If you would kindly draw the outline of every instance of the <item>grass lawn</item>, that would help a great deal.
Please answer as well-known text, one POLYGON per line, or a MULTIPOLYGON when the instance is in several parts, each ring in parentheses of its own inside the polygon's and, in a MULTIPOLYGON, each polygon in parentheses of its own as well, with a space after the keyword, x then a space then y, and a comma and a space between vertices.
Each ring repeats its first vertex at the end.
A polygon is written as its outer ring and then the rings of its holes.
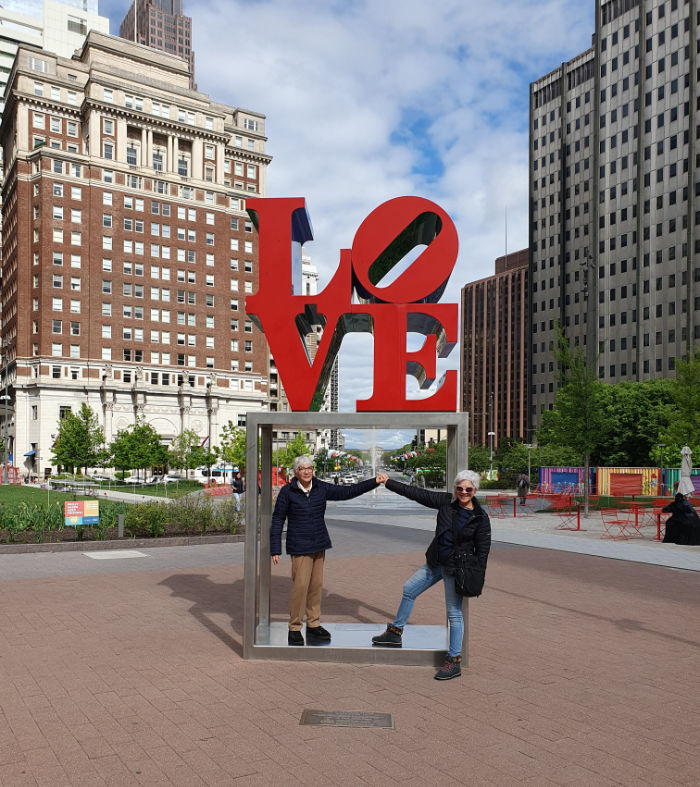
POLYGON ((49 502, 52 504, 59 501, 91 499, 88 497, 65 493, 51 491, 49 497, 46 489, 36 489, 29 486, 5 484, 0 486, 0 504, 10 507, 13 507, 21 503, 25 503, 29 505, 45 505, 49 502))
MULTIPOLYGON (((30 486, 22 485, 2 484, 0 488, 0 504, 12 507, 24 502, 30 505, 44 505, 48 503, 63 502, 69 500, 84 500, 95 499, 91 496, 82 495, 72 492, 67 493, 51 490, 49 494, 46 489, 37 489, 30 486)), ((121 484, 95 484, 93 489, 113 489, 124 492, 150 496, 156 498, 180 498, 194 491, 200 491, 204 488, 197 481, 182 481, 150 486, 145 486, 121 484)))
POLYGON ((105 489, 114 489, 120 491, 155 497, 180 498, 192 492, 203 490, 203 485, 196 481, 185 480, 164 484, 145 485, 115 484, 109 484, 105 482, 100 483, 98 488, 105 489))

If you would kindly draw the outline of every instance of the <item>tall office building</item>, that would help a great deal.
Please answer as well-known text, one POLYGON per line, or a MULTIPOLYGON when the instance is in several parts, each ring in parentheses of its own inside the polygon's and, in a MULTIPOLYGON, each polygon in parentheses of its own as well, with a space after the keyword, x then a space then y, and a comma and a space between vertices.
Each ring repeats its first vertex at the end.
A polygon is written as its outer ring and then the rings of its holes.
POLYGON ((92 29, 105 33, 109 33, 109 19, 99 15, 97 0, 64 0, 60 2, 51 0, 5 0, 0 7, 0 114, 4 106, 5 89, 19 44, 26 44, 45 49, 68 58, 81 47, 88 30, 92 29))
POLYGON ((530 436, 527 427, 527 373, 529 362, 528 274, 529 250, 526 249, 495 259, 495 275, 464 285, 461 297, 462 324, 460 345, 462 374, 461 399, 461 410, 470 413, 470 439, 474 445, 497 446, 501 437, 508 437, 528 441, 530 436))
POLYGON ((9 86, 0 137, 7 167, 2 192, 4 235, 1 285, 3 364, 1 386, 13 399, 10 422, 2 424, 17 466, 42 474, 51 468, 51 448, 59 417, 87 402, 98 416, 108 443, 118 431, 144 418, 168 441, 187 428, 216 444, 224 423, 245 424, 245 411, 266 407, 268 379, 268 345, 243 312, 244 298, 257 284, 257 237, 245 209, 245 197, 264 195, 266 166, 264 115, 217 103, 204 94, 189 90, 189 68, 181 59, 93 31, 72 59, 20 45, 9 86))
POLYGON ((188 61, 190 68, 190 87, 196 89, 194 78, 195 59, 191 36, 192 21, 190 17, 183 15, 182 0, 134 0, 121 24, 119 35, 123 38, 178 56, 188 61))
POLYGON ((585 347, 590 361, 597 359, 600 380, 612 383, 673 376, 676 358, 688 357, 700 340, 700 215, 697 211, 700 186, 698 71, 699 3, 695 0, 595 0, 595 29, 591 48, 530 85, 530 212, 532 357, 531 362, 531 422, 536 428, 544 409, 552 407, 557 383, 551 365, 557 320, 571 341, 585 347))

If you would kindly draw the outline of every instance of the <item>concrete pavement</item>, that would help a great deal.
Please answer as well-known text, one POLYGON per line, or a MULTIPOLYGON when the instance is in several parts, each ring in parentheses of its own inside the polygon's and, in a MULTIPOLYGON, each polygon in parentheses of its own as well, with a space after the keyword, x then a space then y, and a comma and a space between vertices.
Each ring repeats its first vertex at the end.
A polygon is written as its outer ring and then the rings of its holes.
MULTIPOLYGON (((101 560, 79 553, 0 556, 0 785, 287 785, 426 784, 638 785, 697 784, 700 767, 700 575, 660 565, 659 555, 693 564, 695 547, 603 542, 591 532, 570 534, 521 518, 494 522, 495 538, 483 597, 470 603, 470 667, 459 680, 437 683, 430 668, 242 660, 242 544, 138 549, 147 556, 101 560), (301 726, 301 715, 305 709, 391 713, 395 729, 301 726), (580 552, 597 550, 601 543, 621 552, 604 557, 580 552), (554 538, 533 548, 509 542, 554 538)), ((405 579, 422 561, 435 517, 396 505, 399 499, 382 489, 370 513, 345 503, 332 510, 334 547, 325 570, 324 615, 327 620, 376 624, 377 632, 392 618, 405 579)), ((428 624, 444 619, 443 595, 437 587, 419 598, 411 623, 428 624)), ((283 621, 290 585, 286 559, 272 574, 272 618, 283 621)))

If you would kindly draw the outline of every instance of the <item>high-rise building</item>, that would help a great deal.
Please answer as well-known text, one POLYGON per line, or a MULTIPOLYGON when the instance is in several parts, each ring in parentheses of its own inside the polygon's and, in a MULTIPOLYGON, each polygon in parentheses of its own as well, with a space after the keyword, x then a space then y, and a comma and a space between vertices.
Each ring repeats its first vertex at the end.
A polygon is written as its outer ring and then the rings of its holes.
POLYGON ((191 36, 192 22, 190 17, 183 15, 182 0, 134 0, 121 24, 119 36, 177 56, 188 61, 190 69, 190 86, 196 90, 194 78, 195 59, 191 36))
POLYGON ((168 441, 187 428, 216 444, 224 423, 245 424, 245 411, 267 406, 268 352, 266 342, 243 311, 244 299, 257 285, 257 237, 245 209, 246 196, 264 196, 267 163, 264 115, 220 104, 189 88, 189 68, 184 60, 93 31, 72 59, 20 45, 11 77, 0 135, 7 168, 2 193, 4 236, 1 285, 3 365, 0 386, 14 403, 2 428, 17 466, 43 474, 51 468, 51 446, 60 416, 86 402, 98 416, 108 443, 119 430, 144 418, 168 441))
POLYGON ((529 290, 529 250, 525 249, 495 259, 495 275, 465 285, 462 290, 461 364, 462 368, 461 410, 470 413, 470 440, 475 445, 498 445, 499 438, 506 437, 527 441, 530 437, 527 426, 527 377, 529 350, 528 294, 529 290))
POLYGON ((688 0, 595 0, 595 28, 592 47, 532 84, 530 95, 531 401, 530 424, 536 427, 544 410, 553 406, 557 383, 552 354, 558 322, 571 342, 584 346, 590 362, 597 360, 599 379, 610 383, 673 376, 676 358, 687 357, 700 341, 700 215, 697 196, 700 192, 700 111, 697 68, 700 3, 688 0))
POLYGON ((0 114, 4 106, 5 89, 19 44, 27 44, 53 52, 64 57, 71 57, 74 51, 80 48, 88 31, 92 29, 109 34, 109 19, 99 15, 97 0, 4 0, 0 9, 0 114))

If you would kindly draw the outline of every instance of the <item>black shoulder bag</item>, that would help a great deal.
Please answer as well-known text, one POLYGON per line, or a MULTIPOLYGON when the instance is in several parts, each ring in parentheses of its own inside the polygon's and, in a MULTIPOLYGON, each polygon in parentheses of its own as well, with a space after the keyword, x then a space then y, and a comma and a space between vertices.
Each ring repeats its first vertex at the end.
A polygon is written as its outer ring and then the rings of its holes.
POLYGON ((453 557, 455 569, 454 576, 456 593, 463 597, 477 597, 481 595, 485 580, 485 570, 482 566, 475 551, 475 546, 473 541, 468 542, 465 547, 460 547, 459 542, 455 516, 453 516, 452 524, 453 534, 453 557))

